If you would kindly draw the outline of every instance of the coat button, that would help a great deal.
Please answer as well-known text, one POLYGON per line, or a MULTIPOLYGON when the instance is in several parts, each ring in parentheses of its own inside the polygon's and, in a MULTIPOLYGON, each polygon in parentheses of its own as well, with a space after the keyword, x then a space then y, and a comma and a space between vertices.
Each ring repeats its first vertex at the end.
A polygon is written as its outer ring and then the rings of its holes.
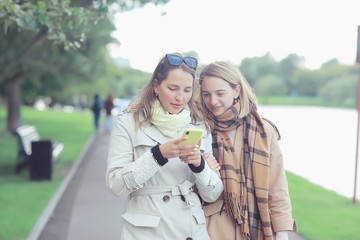
POLYGON ((192 238, 191 237, 187 237, 186 240, 192 240, 192 238))
POLYGON ((181 196, 181 200, 184 202, 185 202, 185 198, 182 194, 181 196))
POLYGON ((170 200, 170 196, 169 195, 165 195, 164 197, 163 195, 163 201, 165 202, 169 202, 170 200))

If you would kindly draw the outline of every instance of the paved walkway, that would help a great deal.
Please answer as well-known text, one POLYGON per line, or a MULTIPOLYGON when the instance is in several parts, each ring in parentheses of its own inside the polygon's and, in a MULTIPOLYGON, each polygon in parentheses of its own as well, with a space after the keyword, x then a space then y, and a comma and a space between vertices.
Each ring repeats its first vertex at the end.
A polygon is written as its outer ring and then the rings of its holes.
POLYGON ((48 221, 39 235, 38 240, 81 240, 85 239, 90 240, 109 239, 107 240, 119 239, 122 220, 121 215, 123 203, 123 199, 112 195, 105 185, 105 175, 107 154, 107 150, 109 139, 109 135, 104 133, 98 133, 91 138, 86 150, 81 158, 74 175, 64 191, 48 221))
MULTIPOLYGON (((103 239, 110 240, 115 240, 120 238, 121 227, 122 221, 121 214, 124 203, 124 198, 115 198, 105 186, 105 176, 107 153, 107 149, 109 141, 109 135, 104 133, 97 133, 90 139, 79 160, 75 163, 73 168, 69 175, 53 198, 35 226, 32 233, 29 235, 28 240, 95 240, 103 239)), ((294 240, 303 239, 296 235, 291 234, 290 239, 294 240)))

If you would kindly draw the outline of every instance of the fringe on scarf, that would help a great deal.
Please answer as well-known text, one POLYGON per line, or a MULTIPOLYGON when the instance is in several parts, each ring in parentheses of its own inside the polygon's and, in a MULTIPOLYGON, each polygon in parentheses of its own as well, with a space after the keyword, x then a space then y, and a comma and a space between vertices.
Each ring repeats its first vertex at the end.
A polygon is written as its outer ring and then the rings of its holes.
POLYGON ((243 221, 244 214, 243 211, 244 206, 243 208, 244 197, 240 197, 240 196, 234 193, 230 193, 226 192, 225 194, 224 192, 224 196, 226 207, 226 212, 232 216, 233 216, 237 224, 241 224, 243 221), (239 205, 238 203, 240 202, 241 204, 239 205))

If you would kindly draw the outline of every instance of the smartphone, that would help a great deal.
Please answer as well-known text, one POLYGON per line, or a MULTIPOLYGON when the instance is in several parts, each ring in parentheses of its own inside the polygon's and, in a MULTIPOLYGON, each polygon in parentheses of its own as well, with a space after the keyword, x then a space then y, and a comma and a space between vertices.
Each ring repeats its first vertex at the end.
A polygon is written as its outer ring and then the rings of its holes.
POLYGON ((187 128, 189 129, 185 129, 182 136, 187 136, 188 138, 188 139, 180 143, 182 145, 198 145, 202 135, 203 131, 204 130, 198 129, 193 129, 187 128))

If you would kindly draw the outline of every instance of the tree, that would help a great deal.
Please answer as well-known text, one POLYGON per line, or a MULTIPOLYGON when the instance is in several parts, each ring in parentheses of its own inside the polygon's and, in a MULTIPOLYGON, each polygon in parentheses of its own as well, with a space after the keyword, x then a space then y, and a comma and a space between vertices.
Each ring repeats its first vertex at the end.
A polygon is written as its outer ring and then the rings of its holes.
POLYGON ((8 107, 7 130, 12 131, 22 123, 20 112, 21 94, 20 80, 22 76, 30 73, 29 69, 30 67, 25 60, 31 54, 39 47, 48 46, 44 41, 48 39, 57 44, 63 45, 65 50, 76 49, 80 49, 82 43, 85 39, 85 34, 88 29, 89 22, 98 21, 101 15, 105 12, 106 8, 100 5, 92 8, 87 5, 81 6, 70 6, 70 1, 14 1, 9 0, 0 2, 0 26, 2 26, 2 49, 5 54, 1 58, 0 62, 3 67, 0 71, 0 84, 6 86, 8 107))
POLYGON ((27 74, 20 78, 22 92, 26 97, 25 103, 32 103, 38 95, 51 97, 56 102, 63 104, 70 104, 74 95, 81 95, 85 93, 93 95, 95 90, 89 91, 79 91, 81 88, 88 90, 92 88, 87 86, 94 86, 102 76, 106 74, 106 45, 113 40, 109 35, 114 29, 113 24, 105 18, 100 20, 97 24, 92 26, 88 32, 86 42, 82 48, 76 51, 65 51, 61 45, 54 45, 50 40, 45 40, 41 47, 33 51, 23 62, 28 68, 27 74))
POLYGON ((297 69, 299 70, 296 70, 292 79, 292 83, 297 94, 301 96, 309 96, 313 97, 317 96, 319 87, 321 83, 322 76, 319 70, 297 69))
POLYGON ((348 75, 350 76, 345 76, 341 78, 336 78, 326 83, 319 91, 319 95, 328 105, 333 106, 339 106, 355 108, 356 106, 357 81, 357 75, 348 75))
POLYGON ((263 98, 264 102, 266 103, 268 97, 273 96, 285 95, 286 91, 286 87, 284 81, 280 76, 272 74, 269 74, 259 78, 254 88, 255 93, 263 98))
POLYGON ((278 64, 271 55, 270 53, 266 53, 265 55, 261 57, 245 58, 241 63, 239 68, 249 82, 252 86, 255 86, 259 78, 265 76, 269 74, 277 75, 279 74, 278 69, 278 64))
POLYGON ((292 82, 293 75, 296 69, 302 68, 305 59, 295 54, 289 54, 286 58, 282 59, 279 64, 279 74, 284 78, 287 89, 287 93, 291 95, 295 94, 295 90, 293 85, 292 82))
POLYGON ((0 25, 2 34, 0 40, 1 53, 5 53, 0 56, 0 86, 6 86, 6 90, 8 105, 8 110, 7 127, 8 131, 12 131, 21 124, 20 106, 21 102, 20 76, 28 72, 28 65, 23 61, 37 48, 41 48, 46 39, 61 46, 67 51, 75 51, 80 49, 89 42, 86 41, 91 23, 98 23, 100 19, 107 18, 109 13, 108 9, 113 3, 117 3, 118 10, 128 10, 136 7, 140 7, 151 1, 156 4, 169 2, 169 0, 156 0, 152 1, 148 0, 117 1, 95 0, 76 0, 72 1, 68 0, 61 1, 55 0, 0 0, 0 25))
POLYGON ((349 66, 347 65, 340 64, 338 60, 336 58, 328 61, 322 64, 320 69, 319 70, 321 73, 323 79, 321 85, 325 85, 328 82, 334 79, 339 78, 350 75, 357 75, 358 71, 356 65, 349 66))

